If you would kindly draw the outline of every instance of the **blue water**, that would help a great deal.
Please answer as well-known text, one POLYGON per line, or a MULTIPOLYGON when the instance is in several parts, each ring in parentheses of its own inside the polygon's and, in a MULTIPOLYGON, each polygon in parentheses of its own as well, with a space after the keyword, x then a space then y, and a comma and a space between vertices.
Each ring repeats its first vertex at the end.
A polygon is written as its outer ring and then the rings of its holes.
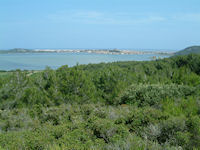
POLYGON ((77 64, 84 64, 95 63, 106 62, 127 61, 135 61, 152 60, 152 57, 155 56, 162 58, 164 57, 168 57, 169 56, 151 54, 135 55, 111 55, 107 54, 81 53, 20 53, 14 54, 0 54, 0 70, 14 70, 18 69, 25 70, 41 70, 48 66, 54 69, 61 67, 63 65, 73 66, 77 64))

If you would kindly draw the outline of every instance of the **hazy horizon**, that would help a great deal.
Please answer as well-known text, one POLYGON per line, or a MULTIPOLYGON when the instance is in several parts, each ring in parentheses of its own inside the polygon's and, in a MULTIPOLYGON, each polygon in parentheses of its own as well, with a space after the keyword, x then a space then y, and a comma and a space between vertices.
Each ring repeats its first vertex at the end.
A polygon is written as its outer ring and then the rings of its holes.
POLYGON ((184 49, 163 49, 165 48, 160 49, 144 48, 27 48, 17 47, 13 47, 15 48, 4 49, 0 49, 1 50, 5 50, 20 49, 21 49, 38 50, 36 49, 41 50, 49 50, 47 49, 52 50, 66 50, 64 49, 69 50, 111 50, 115 49, 120 50, 128 50, 143 51, 168 51, 170 52, 182 50, 184 49))

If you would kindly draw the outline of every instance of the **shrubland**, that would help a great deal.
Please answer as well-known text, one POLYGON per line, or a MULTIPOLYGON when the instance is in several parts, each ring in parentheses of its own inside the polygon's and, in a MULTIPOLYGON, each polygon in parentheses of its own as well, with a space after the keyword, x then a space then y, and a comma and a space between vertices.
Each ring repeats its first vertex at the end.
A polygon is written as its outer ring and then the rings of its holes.
POLYGON ((200 149, 200 55, 192 55, 180 56, 151 61, 134 62, 136 61, 78 65, 73 67, 63 66, 56 70, 48 68, 42 71, 34 72, 16 70, 3 75, 0 74, 0 149, 39 149, 51 150, 74 149, 107 149, 116 150, 120 149, 141 150, 149 149, 156 150, 164 149, 168 150, 191 149, 200 149))

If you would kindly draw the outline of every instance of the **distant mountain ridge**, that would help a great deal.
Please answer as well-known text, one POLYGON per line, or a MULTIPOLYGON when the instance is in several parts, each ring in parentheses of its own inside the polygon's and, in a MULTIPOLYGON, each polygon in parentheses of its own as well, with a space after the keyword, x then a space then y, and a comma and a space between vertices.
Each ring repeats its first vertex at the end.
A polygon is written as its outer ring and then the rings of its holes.
POLYGON ((187 48, 186 48, 183 50, 179 51, 173 54, 176 55, 182 55, 195 54, 200 54, 200 46, 192 46, 187 48))

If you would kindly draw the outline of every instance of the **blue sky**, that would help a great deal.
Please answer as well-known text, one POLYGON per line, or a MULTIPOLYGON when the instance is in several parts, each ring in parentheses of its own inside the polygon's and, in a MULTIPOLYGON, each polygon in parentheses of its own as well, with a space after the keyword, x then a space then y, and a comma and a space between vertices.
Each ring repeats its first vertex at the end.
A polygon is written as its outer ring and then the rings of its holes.
POLYGON ((120 48, 155 49, 168 49, 175 50, 182 49, 188 46, 195 45, 200 45, 200 0, 0 0, 0 49, 19 48, 120 48))

